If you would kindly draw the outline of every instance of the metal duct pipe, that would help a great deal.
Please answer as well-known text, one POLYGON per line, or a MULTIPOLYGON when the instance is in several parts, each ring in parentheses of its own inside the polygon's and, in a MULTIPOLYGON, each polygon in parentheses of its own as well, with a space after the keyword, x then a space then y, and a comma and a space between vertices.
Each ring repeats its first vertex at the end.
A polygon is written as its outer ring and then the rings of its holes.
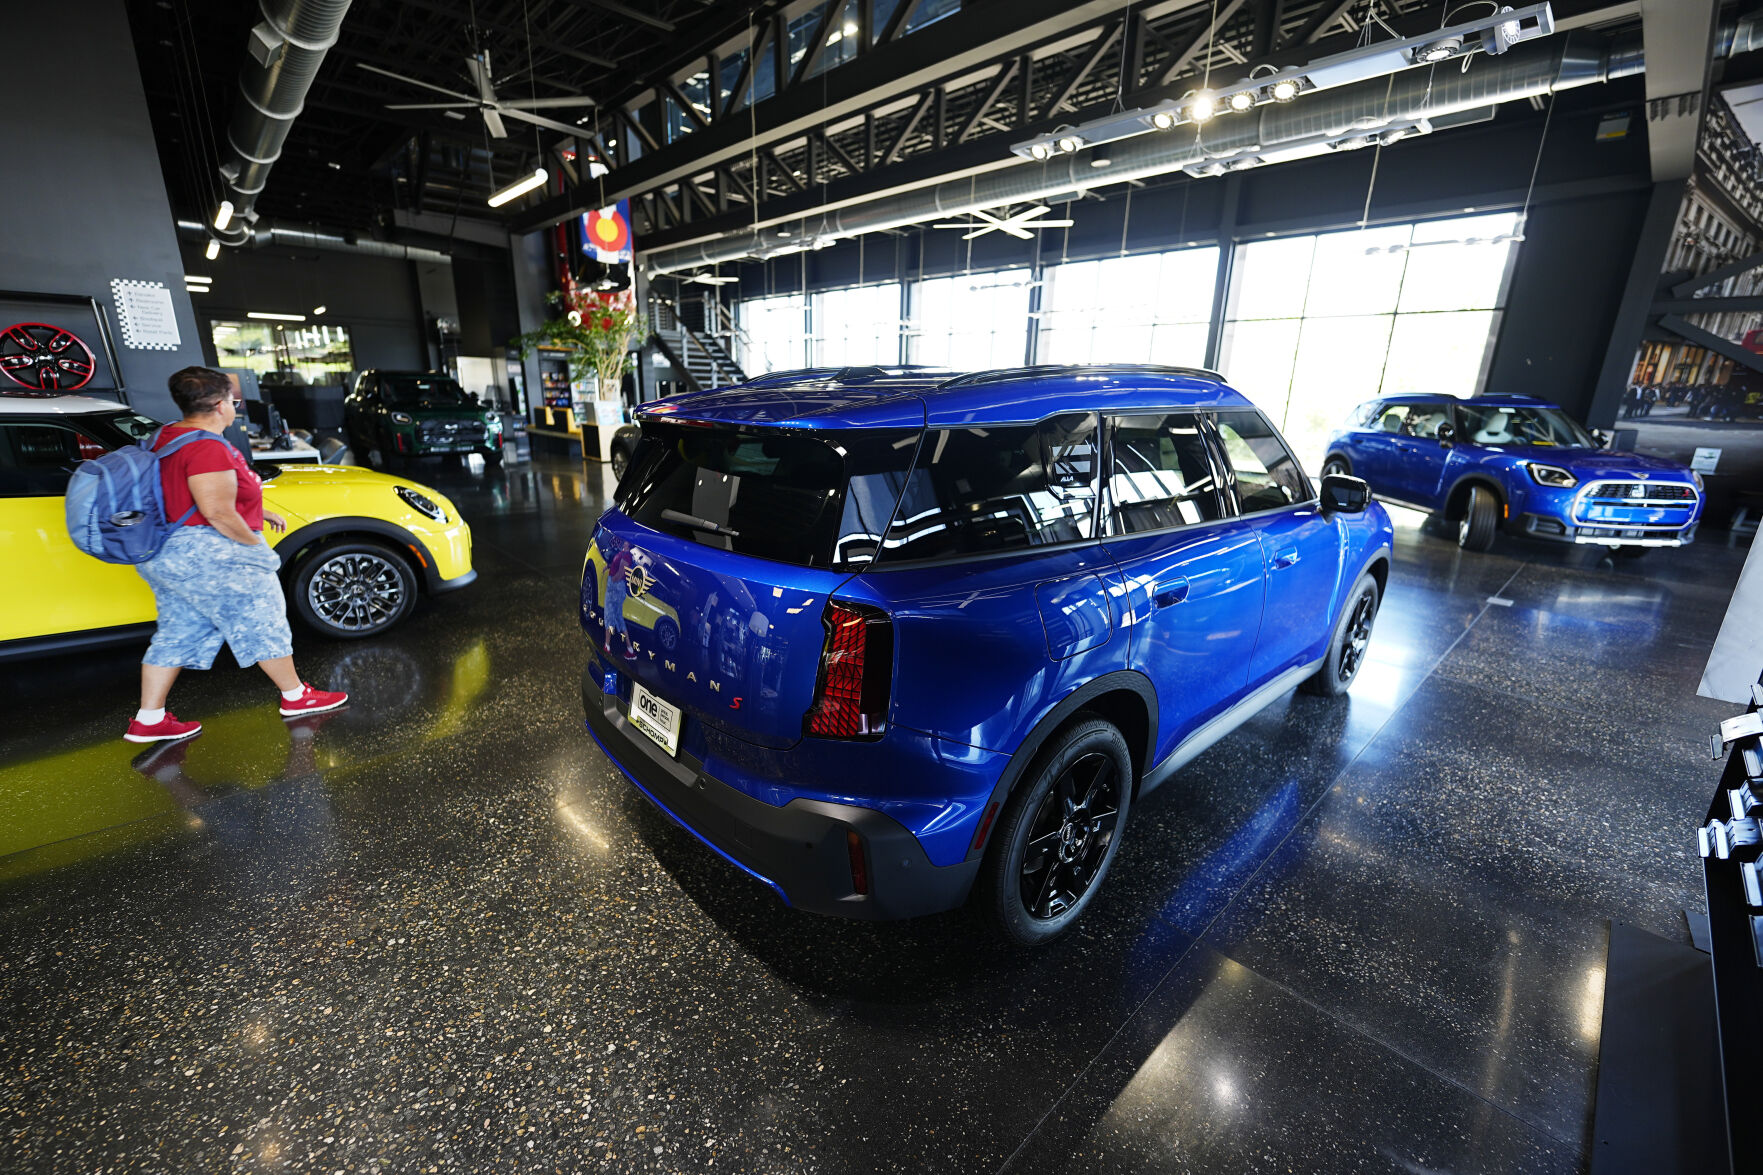
POLYGON ((644 258, 646 272, 660 274, 777 251, 780 223, 791 242, 852 236, 1023 202, 1059 203, 1095 186, 1162 175, 1205 160, 1275 151, 1282 146, 1423 117, 1431 119, 1639 73, 1643 68, 1639 35, 1602 44, 1568 37, 1556 42, 1534 41, 1501 55, 1480 57, 1463 73, 1454 61, 1439 69, 1413 69, 1287 103, 1263 105, 1245 116, 1222 116, 1202 126, 1186 125, 1169 132, 1153 132, 1093 149, 951 181, 810 217, 761 223, 753 230, 693 245, 661 250, 644 258), (1112 162, 1104 174, 1091 169, 1090 157, 1103 153, 1112 162))
POLYGON ((252 28, 240 77, 240 98, 226 134, 231 156, 219 168, 234 207, 234 220, 228 229, 213 232, 224 244, 243 245, 256 218, 254 202, 263 189, 326 53, 334 45, 351 0, 260 0, 261 21, 252 28))
MULTIPOLYGON (((432 249, 359 238, 352 242, 342 235, 312 229, 275 225, 267 221, 245 227, 233 244, 253 248, 270 246, 299 247, 335 252, 402 260, 451 264, 452 255, 432 249)), ((178 220, 177 227, 182 238, 193 243, 205 242, 213 232, 208 225, 186 220, 178 220)))

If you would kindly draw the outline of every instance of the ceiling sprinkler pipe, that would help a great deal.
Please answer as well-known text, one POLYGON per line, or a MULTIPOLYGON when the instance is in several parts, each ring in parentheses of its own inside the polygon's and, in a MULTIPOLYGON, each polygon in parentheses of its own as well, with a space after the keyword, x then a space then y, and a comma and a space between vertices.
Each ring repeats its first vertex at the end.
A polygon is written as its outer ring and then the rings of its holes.
MULTIPOLYGON (((1414 69, 1286 103, 1264 104, 1251 113, 1141 135, 1108 144, 1108 172, 1099 176, 1090 165, 1090 152, 1064 154, 795 220, 761 222, 754 231, 645 254, 642 265, 649 274, 661 274, 779 252, 782 241, 789 252, 820 242, 1026 202, 1059 203, 1095 186, 1156 177, 1213 160, 1277 151, 1280 146, 1429 119, 1632 75, 1643 70, 1638 35, 1602 42, 1572 35, 1528 43, 1499 56, 1478 56, 1470 68, 1414 69)), ((1751 46, 1753 39, 1748 31, 1742 38, 1729 34, 1722 44, 1751 46)), ((1763 48, 1763 29, 1759 29, 1755 45, 1763 48)))
MULTIPOLYGON (((341 233, 280 225, 261 220, 257 225, 227 243, 234 247, 260 248, 274 246, 311 249, 416 262, 451 264, 452 255, 437 250, 364 238, 351 239, 341 233)), ((223 237, 232 235, 216 233, 208 226, 190 220, 178 220, 177 227, 181 238, 192 243, 204 242, 212 236, 223 237)))

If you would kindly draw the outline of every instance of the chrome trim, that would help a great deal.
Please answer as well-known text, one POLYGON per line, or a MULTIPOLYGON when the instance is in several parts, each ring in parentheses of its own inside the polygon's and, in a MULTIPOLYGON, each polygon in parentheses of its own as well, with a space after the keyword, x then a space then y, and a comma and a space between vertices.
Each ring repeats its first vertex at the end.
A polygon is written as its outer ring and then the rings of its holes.
MULTIPOLYGON (((1632 546, 1655 547, 1679 547, 1685 545, 1686 540, 1680 538, 1662 539, 1622 539, 1599 537, 1576 537, 1572 541, 1578 545, 1600 545, 1612 547, 1632 546)), ((1633 526, 1624 529, 1638 529, 1633 526)), ((1558 538, 1562 536, 1552 536, 1558 538)))

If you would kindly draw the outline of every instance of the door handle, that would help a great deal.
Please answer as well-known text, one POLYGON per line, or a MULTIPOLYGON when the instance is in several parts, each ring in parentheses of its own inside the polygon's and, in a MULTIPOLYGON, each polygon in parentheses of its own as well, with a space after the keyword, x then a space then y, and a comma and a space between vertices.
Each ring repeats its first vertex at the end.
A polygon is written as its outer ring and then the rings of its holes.
POLYGON ((1300 558, 1297 548, 1291 548, 1277 554, 1273 562, 1275 569, 1282 569, 1296 564, 1300 558))
POLYGON ((1154 603, 1156 607, 1163 607, 1179 603, 1186 599, 1189 591, 1189 581, 1184 577, 1178 577, 1157 584, 1154 591, 1154 603))

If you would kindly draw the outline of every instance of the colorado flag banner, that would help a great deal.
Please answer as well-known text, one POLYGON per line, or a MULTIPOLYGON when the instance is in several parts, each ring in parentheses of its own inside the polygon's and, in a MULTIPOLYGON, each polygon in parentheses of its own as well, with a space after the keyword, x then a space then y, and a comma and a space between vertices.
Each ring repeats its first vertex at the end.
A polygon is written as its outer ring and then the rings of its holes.
POLYGON ((634 258, 629 216, 629 201, 624 199, 614 206, 587 212, 582 217, 584 246, 590 256, 602 262, 630 262, 634 258))

